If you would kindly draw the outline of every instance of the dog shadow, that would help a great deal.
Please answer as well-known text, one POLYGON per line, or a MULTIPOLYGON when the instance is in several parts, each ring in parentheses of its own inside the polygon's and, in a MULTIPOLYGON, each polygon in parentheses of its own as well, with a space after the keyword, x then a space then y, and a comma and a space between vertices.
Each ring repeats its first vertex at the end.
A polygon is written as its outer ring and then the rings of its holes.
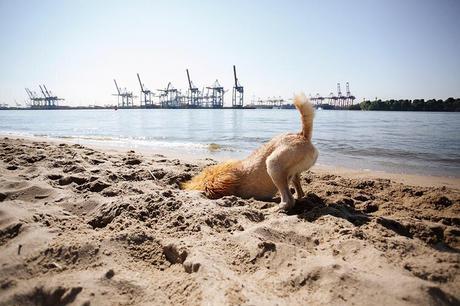
MULTIPOLYGON (((311 192, 309 192, 304 198, 296 200, 295 206, 290 210, 285 213, 288 215, 295 215, 300 219, 310 222, 312 222, 323 216, 329 215, 347 220, 357 227, 364 225, 374 219, 376 223, 391 231, 398 235, 407 237, 411 239, 417 238, 407 227, 396 220, 385 217, 377 217, 369 215, 362 211, 356 209, 351 205, 343 202, 333 203, 329 203, 324 199, 311 192)), ((460 249, 447 245, 444 241, 440 240, 435 243, 427 243, 427 245, 441 252, 460 253, 460 249)))
POLYGON ((350 222, 356 226, 361 226, 371 221, 371 217, 367 214, 355 209, 354 207, 345 203, 327 203, 326 200, 309 191, 307 195, 300 199, 296 200, 295 206, 287 212, 287 215, 297 215, 298 218, 306 221, 313 222, 322 216, 329 215, 344 219, 350 222))

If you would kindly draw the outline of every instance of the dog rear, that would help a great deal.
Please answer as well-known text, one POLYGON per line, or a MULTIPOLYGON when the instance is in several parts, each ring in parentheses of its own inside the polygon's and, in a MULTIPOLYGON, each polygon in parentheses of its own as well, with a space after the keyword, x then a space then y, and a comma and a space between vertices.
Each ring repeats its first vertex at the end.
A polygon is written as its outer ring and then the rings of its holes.
POLYGON ((291 133, 280 135, 274 138, 255 151, 249 156, 241 161, 229 162, 208 167, 190 181, 183 184, 183 188, 189 190, 200 190, 205 192, 206 196, 213 199, 228 195, 234 195, 246 198, 252 197, 264 199, 273 197, 279 191, 281 198, 280 209, 288 209, 294 205, 295 201, 290 192, 288 184, 292 181, 296 190, 297 197, 303 197, 303 192, 300 185, 300 173, 310 168, 316 161, 318 152, 311 142, 313 126, 314 110, 312 105, 303 94, 295 97, 294 103, 301 115, 302 131, 297 134, 291 133))

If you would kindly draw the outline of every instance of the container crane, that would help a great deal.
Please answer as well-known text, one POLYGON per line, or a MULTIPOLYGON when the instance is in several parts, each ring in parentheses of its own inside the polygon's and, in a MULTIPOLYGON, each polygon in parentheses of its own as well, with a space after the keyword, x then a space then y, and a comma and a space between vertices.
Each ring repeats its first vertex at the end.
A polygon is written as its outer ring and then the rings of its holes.
POLYGON ((141 90, 140 99, 140 105, 144 104, 144 106, 149 107, 147 106, 152 106, 153 104, 152 98, 153 94, 150 90, 146 89, 140 78, 139 73, 137 73, 137 77, 140 85, 141 90))
POLYGON ((117 92, 117 94, 112 94, 118 97, 118 106, 121 107, 128 107, 133 106, 133 99, 134 97, 132 92, 128 92, 125 87, 124 91, 121 91, 115 79, 114 78, 114 82, 116 86, 117 92), (121 98, 121 106, 120 103, 120 96, 121 98))
POLYGON ((189 106, 194 107, 192 108, 201 107, 201 103, 202 97, 201 97, 199 89, 196 87, 195 87, 190 78, 189 70, 187 68, 186 70, 189 87, 188 98, 189 101, 188 102, 189 106))
POLYGON ((235 108, 239 108, 243 107, 244 89, 239 83, 236 72, 236 68, 234 64, 233 66, 234 78, 234 84, 232 96, 232 106, 235 108))

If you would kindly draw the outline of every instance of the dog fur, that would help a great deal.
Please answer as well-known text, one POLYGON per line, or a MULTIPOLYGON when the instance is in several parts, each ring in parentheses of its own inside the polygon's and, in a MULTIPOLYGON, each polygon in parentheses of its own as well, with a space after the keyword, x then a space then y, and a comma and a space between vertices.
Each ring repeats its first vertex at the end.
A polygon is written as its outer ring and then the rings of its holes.
POLYGON ((183 184, 183 188, 189 190, 202 190, 207 197, 214 199, 229 195, 235 195, 243 198, 272 199, 278 190, 281 197, 280 210, 288 210, 294 206, 295 200, 289 189, 289 182, 293 183, 298 200, 304 196, 300 181, 300 173, 309 169, 315 164, 318 156, 318 151, 311 142, 313 126, 314 108, 304 94, 295 97, 294 104, 301 114, 302 131, 298 133, 288 133, 277 136, 255 151, 245 159, 237 161, 230 161, 205 168, 202 172, 187 182, 183 184))

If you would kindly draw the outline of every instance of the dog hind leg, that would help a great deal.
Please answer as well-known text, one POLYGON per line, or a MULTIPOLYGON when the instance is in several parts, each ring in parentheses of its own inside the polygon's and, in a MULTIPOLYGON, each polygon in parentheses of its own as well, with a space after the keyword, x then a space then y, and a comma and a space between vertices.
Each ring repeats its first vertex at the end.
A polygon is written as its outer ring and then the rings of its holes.
POLYGON ((295 201, 290 191, 289 186, 288 175, 280 165, 282 165, 281 157, 280 154, 272 154, 266 161, 267 171, 272 180, 274 184, 277 188, 280 194, 281 198, 281 202, 279 206, 279 210, 287 210, 293 207, 295 203, 295 201))
POLYGON ((293 182, 296 193, 296 198, 299 199, 303 198, 304 197, 304 193, 301 186, 300 179, 300 174, 295 174, 293 178, 293 182))

